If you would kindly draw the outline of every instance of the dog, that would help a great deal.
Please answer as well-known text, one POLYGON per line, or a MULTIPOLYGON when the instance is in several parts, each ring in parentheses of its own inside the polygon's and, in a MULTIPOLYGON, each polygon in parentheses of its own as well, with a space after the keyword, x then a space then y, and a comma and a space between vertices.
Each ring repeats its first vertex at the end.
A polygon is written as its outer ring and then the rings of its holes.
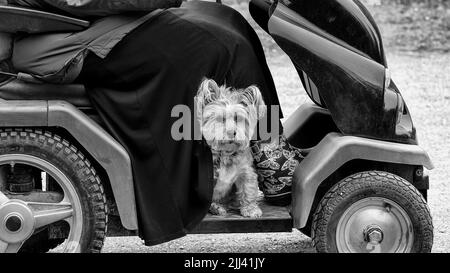
POLYGON ((257 218, 262 216, 262 212, 258 204, 259 190, 257 176, 253 166, 253 158, 249 147, 251 139, 256 129, 257 122, 266 114, 266 107, 259 89, 253 85, 243 89, 234 89, 230 87, 220 86, 212 79, 203 79, 195 98, 198 118, 202 135, 211 149, 213 156, 215 179, 216 183, 214 187, 212 201, 209 211, 215 215, 225 216, 227 212, 227 206, 233 203, 239 207, 240 213, 243 217, 257 218))

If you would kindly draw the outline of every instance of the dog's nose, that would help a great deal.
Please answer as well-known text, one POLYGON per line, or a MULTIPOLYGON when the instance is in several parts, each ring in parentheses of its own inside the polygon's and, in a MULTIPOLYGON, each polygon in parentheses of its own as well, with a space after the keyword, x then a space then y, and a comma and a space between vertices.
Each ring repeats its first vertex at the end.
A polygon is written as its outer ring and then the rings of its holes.
POLYGON ((236 131, 234 130, 229 130, 226 132, 228 137, 230 138, 234 138, 236 135, 236 131))

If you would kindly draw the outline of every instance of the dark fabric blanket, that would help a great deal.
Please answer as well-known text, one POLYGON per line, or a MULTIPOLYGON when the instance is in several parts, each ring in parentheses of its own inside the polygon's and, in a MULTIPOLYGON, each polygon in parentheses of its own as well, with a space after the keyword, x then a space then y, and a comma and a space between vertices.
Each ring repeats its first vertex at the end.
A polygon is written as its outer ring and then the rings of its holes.
MULTIPOLYGON (((203 219, 210 205, 213 186, 213 170, 211 152, 203 141, 184 140, 176 141, 171 137, 171 126, 178 118, 171 117, 171 109, 178 104, 188 105, 193 113, 194 96, 203 77, 211 78, 222 84, 240 88, 255 84, 260 87, 266 104, 279 105, 275 87, 258 37, 246 20, 232 8, 209 2, 188 2, 177 8, 168 9, 128 34, 104 60, 92 54, 88 55, 78 81, 83 82, 87 87, 89 95, 112 135, 126 147, 132 160, 139 220, 140 235, 147 245, 154 245, 183 236, 203 219)), ((193 114, 192 122, 197 122, 193 114)))

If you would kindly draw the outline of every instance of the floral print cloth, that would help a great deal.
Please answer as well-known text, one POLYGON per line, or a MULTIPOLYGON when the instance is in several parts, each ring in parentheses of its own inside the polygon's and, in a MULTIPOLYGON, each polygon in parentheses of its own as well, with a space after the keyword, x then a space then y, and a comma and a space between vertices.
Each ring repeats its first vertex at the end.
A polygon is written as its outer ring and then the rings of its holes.
POLYGON ((280 134, 278 141, 256 141, 251 147, 252 154, 253 154, 255 169, 258 175, 258 179, 260 188, 263 192, 266 200, 276 205, 288 205, 291 200, 291 193, 293 176, 296 168, 299 163, 304 157, 301 150, 289 144, 285 136, 280 134))

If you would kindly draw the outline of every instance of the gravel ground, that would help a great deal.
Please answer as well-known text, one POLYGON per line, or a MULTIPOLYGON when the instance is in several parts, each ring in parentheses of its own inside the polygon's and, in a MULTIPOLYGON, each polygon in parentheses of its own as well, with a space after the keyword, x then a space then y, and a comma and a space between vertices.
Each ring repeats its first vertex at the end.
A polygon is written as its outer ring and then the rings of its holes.
MULTIPOLYGON (((393 78, 403 95, 411 113, 418 133, 420 144, 430 155, 435 165, 435 169, 430 172, 430 179, 429 204, 432 214, 435 231, 434 245, 433 252, 450 252, 450 236, 448 219, 450 214, 450 187, 447 182, 450 172, 450 145, 448 141, 450 137, 450 54, 445 51, 421 51, 417 53, 398 49, 393 43, 387 43, 387 57, 393 78)), ((168 252, 203 252, 207 253, 214 252, 314 252, 309 238, 295 230, 291 233, 229 234, 199 235, 189 235, 183 238, 153 247, 145 247, 138 237, 119 237, 107 238, 102 252, 108 253, 115 252, 127 253, 168 252)), ((289 116, 299 105, 307 100, 298 76, 289 60, 269 39, 266 35, 258 31, 265 46, 269 65, 273 74, 285 116, 289 116)), ((391 37, 393 27, 386 27, 382 24, 381 29, 384 37, 391 37)), ((238 9, 248 16, 240 5, 238 9)))
POLYGON ((249 234, 240 233, 232 234, 193 235, 188 235, 183 238, 152 247, 148 247, 144 246, 139 238, 135 237, 117 237, 107 238, 103 249, 103 253, 250 253, 276 253, 299 252, 316 252, 311 244, 311 240, 298 231, 290 233, 271 233, 249 234))

